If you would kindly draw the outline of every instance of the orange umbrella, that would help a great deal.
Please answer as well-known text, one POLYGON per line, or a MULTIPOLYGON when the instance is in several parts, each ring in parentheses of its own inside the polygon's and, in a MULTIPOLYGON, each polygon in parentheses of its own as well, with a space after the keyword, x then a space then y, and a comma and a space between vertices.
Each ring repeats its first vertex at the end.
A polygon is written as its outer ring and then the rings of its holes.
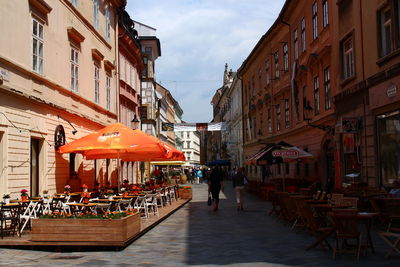
POLYGON ((124 159, 128 156, 131 160, 138 161, 150 161, 154 159, 167 159, 167 150, 161 141, 156 138, 145 133, 139 130, 133 130, 119 123, 115 123, 100 130, 60 147, 58 151, 61 153, 79 153, 83 155, 88 159, 113 158, 117 158, 124 159))

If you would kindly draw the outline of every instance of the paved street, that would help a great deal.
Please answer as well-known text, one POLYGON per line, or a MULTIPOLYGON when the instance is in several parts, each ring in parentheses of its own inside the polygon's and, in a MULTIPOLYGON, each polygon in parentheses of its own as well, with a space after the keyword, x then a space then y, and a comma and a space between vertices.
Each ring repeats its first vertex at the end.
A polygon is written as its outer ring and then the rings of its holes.
POLYGON ((339 255, 337 259, 333 261, 331 252, 318 249, 306 252, 304 248, 314 240, 309 235, 303 232, 290 231, 287 225, 273 217, 269 217, 266 212, 269 208, 269 204, 250 195, 246 195, 245 212, 236 212, 231 184, 227 183, 225 187, 225 194, 221 202, 221 210, 213 213, 206 203, 206 185, 194 185, 194 200, 188 204, 122 251, 105 251, 53 252, 6 249, 0 249, 0 266, 138 266, 192 266, 211 265, 246 266, 392 266, 398 265, 400 257, 393 254, 390 260, 384 259, 383 254, 388 248, 374 235, 374 241, 378 251, 375 255, 368 253, 366 257, 361 257, 360 263, 356 264, 356 258, 352 255, 339 255))

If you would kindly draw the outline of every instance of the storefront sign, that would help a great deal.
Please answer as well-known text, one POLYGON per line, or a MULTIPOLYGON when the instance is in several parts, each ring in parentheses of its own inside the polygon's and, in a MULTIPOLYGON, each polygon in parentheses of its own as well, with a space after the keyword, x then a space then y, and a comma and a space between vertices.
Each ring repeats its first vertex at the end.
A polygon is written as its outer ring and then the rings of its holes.
POLYGON ((358 131, 358 118, 342 118, 342 122, 341 125, 342 129, 342 133, 357 133, 358 131))
POLYGON ((390 98, 394 97, 397 93, 397 86, 393 84, 391 85, 387 88, 387 96, 390 98))
POLYGON ((298 157, 299 153, 297 150, 293 150, 287 149, 289 150, 281 150, 273 151, 272 154, 275 157, 292 158, 294 158, 298 157))

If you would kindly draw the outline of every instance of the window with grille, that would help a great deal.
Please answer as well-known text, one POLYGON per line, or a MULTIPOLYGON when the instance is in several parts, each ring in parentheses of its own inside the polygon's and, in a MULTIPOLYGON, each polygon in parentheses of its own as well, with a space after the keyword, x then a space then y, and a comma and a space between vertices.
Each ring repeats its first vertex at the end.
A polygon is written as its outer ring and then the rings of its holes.
POLYGON ((302 47, 302 51, 303 53, 306 49, 306 39, 305 24, 305 19, 304 17, 301 21, 301 37, 302 47))
POLYGON ((279 53, 277 50, 274 54, 274 61, 275 67, 274 65, 275 71, 275 77, 276 79, 279 78, 280 71, 279 68, 279 53))
POLYGON ((99 90, 100 77, 99 76, 99 68, 95 63, 94 68, 94 87, 95 99, 95 103, 99 104, 100 101, 99 90))
POLYGON ((70 87, 73 92, 78 92, 79 90, 78 84, 79 78, 78 71, 79 73, 79 55, 78 50, 72 47, 71 46, 70 53, 70 60, 71 78, 71 82, 70 87))
POLYGON ((314 111, 315 115, 319 114, 320 110, 320 105, 319 88, 319 79, 317 75, 315 78, 314 76, 314 111))
POLYGON ((325 110, 329 110, 331 107, 331 101, 330 84, 330 72, 329 68, 326 68, 324 71, 324 84, 325 102, 325 110))
POLYGON ((312 16, 313 32, 313 39, 316 39, 318 36, 318 9, 317 2, 314 2, 313 6, 312 7, 312 16))
POLYGON ((288 44, 286 43, 284 43, 283 46, 283 55, 284 71, 287 72, 289 67, 288 49, 288 44))
POLYGON ((32 27, 33 25, 32 32, 32 67, 33 71, 34 71, 40 74, 43 74, 43 64, 44 42, 44 27, 42 23, 37 20, 33 18, 32 21, 32 27))

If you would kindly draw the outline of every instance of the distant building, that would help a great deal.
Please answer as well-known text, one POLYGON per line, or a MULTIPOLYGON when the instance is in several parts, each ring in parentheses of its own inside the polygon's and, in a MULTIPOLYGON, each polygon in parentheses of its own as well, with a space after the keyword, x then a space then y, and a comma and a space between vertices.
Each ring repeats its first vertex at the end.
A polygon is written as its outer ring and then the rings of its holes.
POLYGON ((186 158, 186 164, 184 165, 195 166, 200 164, 200 136, 199 132, 192 132, 186 131, 188 132, 182 132, 183 134, 183 152, 186 158))

